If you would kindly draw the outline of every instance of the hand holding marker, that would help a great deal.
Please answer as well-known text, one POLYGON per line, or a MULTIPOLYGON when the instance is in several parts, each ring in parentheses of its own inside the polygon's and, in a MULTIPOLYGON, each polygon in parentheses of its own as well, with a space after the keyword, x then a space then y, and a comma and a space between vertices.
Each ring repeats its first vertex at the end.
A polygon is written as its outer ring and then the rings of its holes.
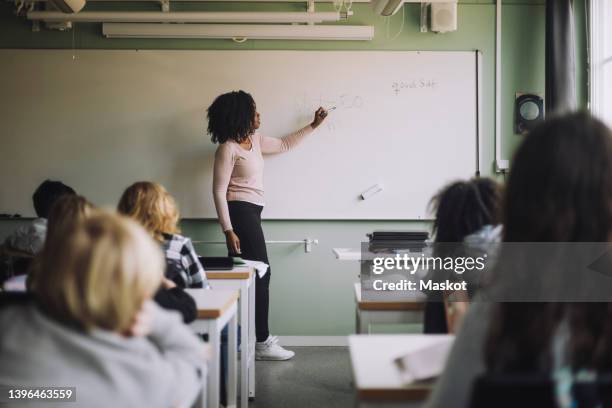
POLYGON ((311 125, 313 129, 319 126, 324 120, 328 115, 328 112, 335 109, 336 108, 335 106, 328 110, 327 110, 322 107, 320 107, 316 110, 314 119, 311 125))

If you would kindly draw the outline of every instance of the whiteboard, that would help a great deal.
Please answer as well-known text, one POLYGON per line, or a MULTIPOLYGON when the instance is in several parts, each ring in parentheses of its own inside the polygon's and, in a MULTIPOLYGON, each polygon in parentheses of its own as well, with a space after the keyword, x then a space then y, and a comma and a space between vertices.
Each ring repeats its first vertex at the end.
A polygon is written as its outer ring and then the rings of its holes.
POLYGON ((63 180, 99 206, 115 206, 124 188, 136 180, 152 180, 164 184, 177 199, 184 218, 216 218, 211 192, 214 146, 206 132, 206 109, 216 96, 230 90, 244 89, 253 95, 262 118, 261 133, 278 138, 309 123, 317 106, 337 106, 325 123, 295 149, 283 155, 267 156, 265 167, 265 219, 426 219, 428 201, 442 185, 456 179, 474 176, 478 166, 479 114, 478 52, 305 51, 201 51, 77 50, 75 59, 71 50, 0 50, 0 122, 2 126, 0 157, 0 212, 33 215, 31 193, 44 178, 63 180), (379 183, 384 190, 367 200, 360 200, 360 193, 379 183))

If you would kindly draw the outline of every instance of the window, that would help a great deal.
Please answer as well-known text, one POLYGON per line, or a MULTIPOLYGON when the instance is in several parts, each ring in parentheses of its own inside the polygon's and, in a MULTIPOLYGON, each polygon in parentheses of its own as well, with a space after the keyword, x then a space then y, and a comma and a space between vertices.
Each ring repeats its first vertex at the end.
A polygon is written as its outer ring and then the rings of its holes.
POLYGON ((606 122, 612 128, 612 1, 608 0, 590 0, 590 51, 591 61, 590 84, 590 101, 591 111, 606 122))

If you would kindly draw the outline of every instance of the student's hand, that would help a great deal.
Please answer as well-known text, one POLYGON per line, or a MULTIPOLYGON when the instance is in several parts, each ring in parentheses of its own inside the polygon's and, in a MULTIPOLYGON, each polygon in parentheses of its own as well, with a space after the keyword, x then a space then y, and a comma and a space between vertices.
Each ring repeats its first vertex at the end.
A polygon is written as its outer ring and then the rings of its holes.
POLYGON ((148 300, 143 303, 142 307, 138 313, 134 316, 131 327, 123 334, 127 337, 143 337, 148 335, 151 333, 153 325, 154 305, 151 300, 148 300))
POLYGON ((312 121, 311 126, 314 130, 315 129, 324 121, 328 114, 327 109, 326 111, 323 107, 319 107, 315 113, 313 123, 312 121))
POLYGON ((458 332, 464 317, 466 314, 470 304, 468 295, 466 291, 454 291, 444 295, 445 297, 444 303, 445 307, 447 324, 449 334, 455 334, 458 332))
POLYGON ((233 230, 229 230, 225 232, 226 238, 226 242, 228 250, 231 254, 233 254, 237 255, 241 254, 240 243, 240 241, 238 237, 234 232, 233 230))
POLYGON ((177 286, 174 282, 170 280, 165 277, 162 277, 162 288, 166 290, 174 288, 177 286))

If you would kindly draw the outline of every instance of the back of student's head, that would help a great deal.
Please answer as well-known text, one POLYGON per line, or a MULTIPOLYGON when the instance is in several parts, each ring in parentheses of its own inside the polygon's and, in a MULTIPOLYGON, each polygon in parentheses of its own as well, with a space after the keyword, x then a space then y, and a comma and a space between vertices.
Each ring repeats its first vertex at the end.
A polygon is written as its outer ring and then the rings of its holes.
POLYGON ((93 205, 83 197, 79 195, 71 195, 73 194, 60 197, 51 208, 48 214, 48 219, 46 241, 47 243, 54 240, 62 237, 67 234, 90 215, 94 209, 93 205))
MULTIPOLYGON (((43 252, 50 247, 53 248, 55 241, 61 241, 88 217, 94 212, 94 206, 81 196, 73 194, 69 194, 60 197, 53 205, 48 214, 48 221, 44 247, 43 252)), ((35 258, 28 274, 27 283, 28 289, 32 291, 38 283, 38 276, 44 272, 40 270, 41 256, 35 258)))
MULTIPOLYGON (((608 242, 612 228, 612 133, 601 122, 585 113, 578 113, 567 116, 550 119, 527 135, 514 158, 504 200, 504 240, 508 242, 608 242)), ((492 371, 521 371, 551 368, 552 340, 562 321, 567 323, 568 347, 564 356, 573 369, 590 368, 612 370, 612 304, 603 302, 507 302, 496 305, 491 321, 485 354, 488 368, 492 371)), ((548 263, 533 258, 534 268, 528 268, 525 285, 529 285, 543 278, 530 278, 530 274, 542 273, 541 269, 546 269, 545 280, 555 279, 556 286, 562 278, 556 279, 555 273, 562 277, 562 267, 549 270, 548 263)), ((570 277, 580 283, 582 269, 570 270, 570 277)), ((517 268, 515 261, 500 263, 507 266, 501 273, 517 268)), ((515 279, 513 274, 506 281, 515 279)), ((551 291, 548 285, 543 290, 551 291)))
POLYGON ((38 217, 47 218, 50 210, 56 200, 65 195, 76 194, 76 192, 70 187, 59 181, 46 180, 37 188, 32 197, 35 210, 38 217))
POLYGON ((493 180, 486 178, 478 178, 465 181, 456 181, 444 187, 431 201, 431 205, 435 213, 435 219, 433 228, 436 242, 462 242, 465 237, 477 231, 486 225, 493 225, 498 223, 500 199, 499 186, 493 180))
POLYGON ((604 242, 608 240, 612 225, 612 135, 603 123, 586 113, 578 113, 549 120, 528 134, 516 153, 507 185, 504 203, 504 240, 509 242, 536 241, 549 242, 566 241, 604 242))
POLYGON ((40 261, 41 270, 34 293, 42 308, 56 319, 86 329, 99 328, 122 333, 131 326, 132 320, 141 308, 145 300, 149 299, 160 285, 163 269, 163 258, 159 248, 147 233, 136 223, 124 217, 104 212, 97 211, 60 239, 56 240, 46 247, 40 261))
POLYGON ((129 216, 137 221, 158 241, 163 241, 163 234, 173 234, 181 232, 178 227, 179 213, 175 200, 161 184, 150 182, 136 182, 126 189, 120 199, 118 206, 118 211, 122 214, 129 216))

